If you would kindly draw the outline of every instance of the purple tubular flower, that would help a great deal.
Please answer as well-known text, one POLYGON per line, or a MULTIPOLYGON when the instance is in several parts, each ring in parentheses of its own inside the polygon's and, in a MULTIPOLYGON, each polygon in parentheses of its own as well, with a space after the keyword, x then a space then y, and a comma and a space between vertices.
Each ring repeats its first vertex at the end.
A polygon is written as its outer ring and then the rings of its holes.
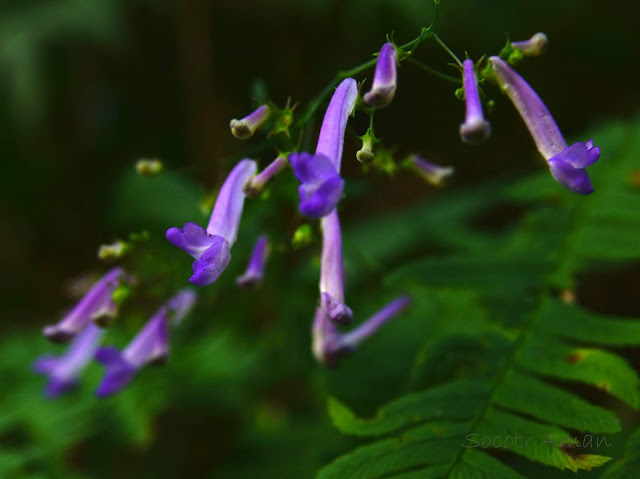
POLYGON ((544 51, 548 43, 548 38, 543 32, 538 32, 532 36, 529 40, 524 41, 512 42, 511 45, 514 49, 520 50, 524 55, 529 56, 537 56, 541 55, 544 51))
POLYGON ((324 216, 334 209, 341 198, 345 183, 339 175, 340 171, 345 129, 349 117, 354 108, 358 93, 356 80, 348 78, 338 86, 328 106, 321 129, 315 155, 304 152, 294 153, 289 156, 289 160, 296 176, 302 183, 299 188, 300 201, 300 210, 302 214, 312 217, 320 217, 324 216))
POLYGON ((392 43, 387 42, 383 46, 379 54, 374 75, 374 78, 371 90, 363 96, 363 100, 370 106, 380 109, 389 105, 394 97, 397 85, 396 50, 392 43))
POLYGON ((321 219, 323 238, 320 284, 320 307, 326 315, 332 322, 343 325, 348 324, 352 321, 353 315, 352 311, 344 302, 344 278, 340 221, 336 209, 321 219))
POLYGON ((55 397, 75 387, 79 376, 93 358, 104 332, 105 331, 94 324, 89 323, 74 337, 67 350, 62 356, 57 357, 46 355, 39 358, 33 363, 33 368, 36 373, 47 375, 49 379, 44 394, 49 397, 55 397))
POLYGON ((266 236, 262 235, 256 241, 246 272, 237 278, 236 282, 239 286, 248 287, 252 287, 258 285, 262 280, 269 251, 269 244, 266 236))
POLYGON ((243 192, 243 187, 256 172, 257 166, 255 160, 245 159, 238 163, 230 173, 221 188, 206 231, 196 223, 186 223, 182 229, 175 227, 168 229, 165 236, 169 242, 185 251, 194 258, 193 267, 193 274, 189 280, 193 284, 203 286, 214 282, 227 267, 231 258, 230 249, 236 239, 243 208, 245 196, 243 192))
POLYGON ((259 127, 264 124, 269 117, 270 113, 270 108, 266 105, 262 105, 249 115, 241 120, 233 119, 230 123, 231 132, 235 137, 243 140, 251 137, 259 127))
POLYGON ((60 321, 56 324, 47 326, 43 329, 43 334, 50 340, 56 342, 63 342, 67 341, 86 326, 92 320, 99 324, 107 323, 106 319, 115 317, 117 310, 117 304, 113 301, 112 296, 119 283, 124 277, 124 271, 120 268, 113 268, 98 281, 91 288, 69 313, 60 321))
POLYGON ((105 374, 101 383, 96 392, 97 397, 105 397, 116 393, 125 387, 142 367, 151 363, 161 363, 167 359, 169 351, 169 333, 170 323, 178 324, 192 307, 196 299, 195 293, 189 290, 183 290, 162 306, 157 311, 122 352, 113 346, 101 348, 95 353, 95 358, 105 366, 105 374))
POLYGON ((417 155, 411 155, 408 160, 411 167, 421 176, 432 185, 437 186, 442 186, 446 181, 454 172, 454 167, 443 167, 430 162, 423 158, 417 155))
POLYGON ((262 193, 265 185, 270 179, 284 169, 288 163, 288 159, 286 155, 280 155, 263 170, 246 183, 244 187, 244 192, 247 197, 254 197, 262 193))
POLYGON ((358 345, 371 336, 383 326, 388 321, 405 310, 411 304, 411 297, 404 296, 396 299, 385 306, 359 326, 350 332, 346 333, 340 333, 337 328, 326 316, 321 307, 317 308, 313 328, 313 353, 318 361, 328 366, 336 366, 339 358, 354 352, 358 345))
POLYGON ((510 99, 520 114, 531 134, 539 151, 547 161, 554 179, 571 191, 584 195, 590 194, 594 191, 585 168, 597 161, 600 155, 600 148, 595 146, 592 139, 585 143, 581 142, 568 146, 557 125, 547 108, 531 86, 505 62, 497 56, 490 57, 495 76, 500 86, 510 99))
POLYGON ((460 125, 459 131, 462 140, 467 143, 477 144, 482 142, 490 136, 491 132, 491 126, 484 118, 473 61, 467 58, 463 63, 463 79, 466 107, 466 113, 465 122, 460 125))

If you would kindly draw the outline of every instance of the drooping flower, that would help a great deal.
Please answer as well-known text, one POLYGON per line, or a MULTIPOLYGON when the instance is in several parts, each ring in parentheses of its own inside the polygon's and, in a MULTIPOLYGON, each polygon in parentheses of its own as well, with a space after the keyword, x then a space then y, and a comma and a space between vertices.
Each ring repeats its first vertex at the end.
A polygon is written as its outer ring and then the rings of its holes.
POLYGON ((411 304, 411 298, 407 296, 402 296, 389 303, 352 331, 342 334, 329 319, 321 307, 317 308, 313 326, 313 353, 318 361, 328 366, 336 366, 339 358, 354 352, 358 345, 371 336, 383 326, 388 321, 405 310, 411 304))
POLYGON ((571 191, 584 195, 592 193, 593 189, 587 172, 585 168, 597 161, 600 155, 600 148, 595 146, 592 140, 581 142, 568 146, 556 123, 545 105, 530 85, 505 62, 497 56, 491 56, 490 61, 496 78, 500 86, 510 99, 520 114, 531 134, 539 151, 546 160, 554 179, 571 191))
POLYGON ((520 50, 524 55, 529 56, 537 56, 541 55, 544 51, 548 43, 548 38, 543 32, 538 32, 529 39, 524 41, 511 42, 511 46, 515 49, 520 50))
POLYGON ((397 86, 396 50, 392 43, 387 42, 382 47, 377 60, 372 89, 363 96, 364 101, 370 106, 380 109, 389 105, 394 97, 397 86))
POLYGON ((350 323, 353 317, 352 311, 344 302, 344 279, 341 230, 337 211, 335 209, 326 216, 322 218, 321 223, 323 238, 320 284, 320 307, 331 321, 342 325, 350 323))
POLYGON ((243 140, 252 137, 255 131, 267 121, 271 112, 269 107, 266 105, 262 105, 249 115, 240 120, 235 119, 231 120, 230 124, 231 132, 235 137, 243 140))
POLYGON ((410 155, 407 160, 407 165, 410 167, 431 184, 435 186, 440 186, 444 185, 446 181, 454 172, 454 168, 449 166, 447 167, 440 166, 429 161, 417 155, 410 155))
POLYGON ((467 58, 463 63, 463 81, 466 109, 465 122, 460 125, 459 132, 462 140, 467 143, 477 144, 482 142, 490 136, 491 132, 491 126, 485 119, 483 113, 475 70, 473 61, 467 58))
POLYGON ((269 253, 269 245, 267 237, 265 235, 261 235, 255 243, 247 269, 244 274, 240 276, 236 279, 236 283, 240 286, 249 287, 255 286, 261 282, 263 277, 266 264, 267 257, 269 253))
POLYGON ((294 153, 288 157, 296 177, 302 182, 299 187, 300 203, 299 207, 302 214, 312 217, 320 217, 324 216, 334 209, 341 198, 344 186, 344 182, 340 176, 340 171, 345 129, 349 117, 354 108, 357 97, 357 82, 349 77, 338 86, 328 106, 321 129, 315 155, 304 152, 294 153))
POLYGON ((244 187, 244 192, 247 197, 255 197, 262 193, 265 185, 270 179, 284 169, 288 163, 288 158, 286 154, 281 154, 272 162, 258 174, 249 180, 244 187))
POLYGON ((39 358, 33 363, 33 368, 36 373, 48 375, 48 382, 44 393, 49 397, 55 397, 75 387, 79 376, 93 358, 104 332, 105 331, 92 323, 88 323, 72 340, 64 354, 58 357, 46 355, 39 358))
POLYGON ((178 324, 193 306, 196 300, 196 294, 190 290, 183 290, 162 305, 122 352, 113 346, 99 348, 94 357, 105 366, 105 374, 101 383, 96 392, 97 397, 105 397, 116 393, 125 387, 142 367, 151 363, 161 363, 167 359, 169 351, 169 326, 178 324))
POLYGON ((231 258, 230 249, 236 239, 243 208, 245 196, 243 188, 247 181, 255 174, 257 167, 255 160, 245 159, 237 164, 230 173, 221 188, 219 193, 208 225, 206 230, 194 223, 186 223, 182 229, 175 227, 168 229, 165 236, 169 242, 185 251, 194 258, 193 267, 193 274, 189 280, 193 284, 203 286, 214 282, 227 267, 231 258))
POLYGON ((56 324, 47 326, 43 330, 43 335, 55 342, 66 342, 77 333, 86 327, 89 322, 93 321, 101 325, 107 325, 117 314, 117 305, 113 298, 113 294, 119 283, 125 279, 125 274, 122 268, 117 267, 112 269, 97 282, 92 287, 66 316, 56 324))

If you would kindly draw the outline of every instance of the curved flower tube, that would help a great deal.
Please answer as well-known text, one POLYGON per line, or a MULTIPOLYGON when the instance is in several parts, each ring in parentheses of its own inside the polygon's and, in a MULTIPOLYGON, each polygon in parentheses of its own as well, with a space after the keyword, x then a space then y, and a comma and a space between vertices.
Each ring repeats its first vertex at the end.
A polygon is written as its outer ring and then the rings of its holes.
POLYGON ((93 286, 67 315, 55 325, 49 325, 43 328, 43 335, 53 342, 66 342, 77 333, 86 327, 89 322, 93 321, 99 324, 107 324, 117 315, 117 304, 112 300, 113 293, 121 281, 125 279, 125 274, 122 268, 117 267, 110 270, 98 281, 93 286))
POLYGON ((171 324, 177 325, 191 309, 196 302, 196 294, 190 290, 183 290, 160 307, 157 311, 122 352, 113 346, 101 348, 95 354, 96 359, 105 366, 105 374, 101 383, 96 392, 97 397, 105 397, 117 393, 131 381, 139 369, 148 364, 164 362, 168 358, 169 348, 169 329, 171 324))
POLYGON ((411 304, 411 297, 403 296, 394 300, 386 305, 355 329, 347 333, 341 333, 333 323, 329 321, 326 314, 321 307, 317 308, 313 326, 313 343, 312 348, 315 358, 321 363, 331 367, 336 366, 340 358, 354 352, 358 345, 374 334, 391 319, 404 311, 411 304))
POLYGON ((547 162, 554 179, 568 189, 579 194, 588 195, 594 191, 587 172, 585 168, 598 160, 600 155, 600 148, 594 145, 593 140, 578 143, 568 146, 560 130, 549 111, 540 98, 527 82, 511 68, 508 64, 498 57, 492 56, 490 60, 496 78, 499 84, 515 106, 530 132, 538 149, 547 162))
POLYGON ((352 311, 344 302, 344 278, 340 222, 336 209, 321 219, 323 238, 320 284, 320 307, 330 320, 338 324, 349 324, 353 317, 352 311))
POLYGON ((236 240, 244 203, 245 195, 242 190, 244 186, 257 170, 256 161, 249 159, 244 159, 237 164, 229 174, 221 188, 206 230, 194 223, 186 223, 182 229, 175 227, 168 229, 165 236, 169 242, 185 251, 194 258, 193 267, 193 274, 189 280, 191 283, 202 286, 215 282, 228 265, 231 258, 230 249, 236 240))
POLYGON ((301 183, 299 189, 301 214, 312 217, 323 217, 336 207, 342 195, 344 187, 344 182, 340 176, 340 171, 345 129, 348 119, 354 108, 358 93, 356 80, 348 78, 338 86, 330 102, 325 115, 319 137, 315 155, 304 152, 290 154, 289 159, 295 175, 301 183))

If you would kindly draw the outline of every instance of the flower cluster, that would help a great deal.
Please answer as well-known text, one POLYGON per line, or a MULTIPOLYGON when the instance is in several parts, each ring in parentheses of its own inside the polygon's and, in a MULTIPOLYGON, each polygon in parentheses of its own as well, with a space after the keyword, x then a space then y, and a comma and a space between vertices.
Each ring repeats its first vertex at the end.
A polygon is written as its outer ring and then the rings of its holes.
MULTIPOLYGON (((341 228, 338 207, 346 188, 341 169, 346 127, 357 109, 369 115, 370 123, 355 158, 367 169, 372 165, 388 172, 396 171, 392 153, 375 146, 382 141, 374 136, 373 119, 376 110, 389 107, 398 91, 397 66, 413 53, 412 49, 430 35, 429 28, 418 39, 402 47, 386 42, 377 56, 371 89, 362 95, 354 78, 345 78, 325 90, 327 96, 335 86, 324 116, 314 152, 303 151, 299 144, 288 143, 290 149, 285 152, 279 150, 276 158, 259 173, 255 159, 241 159, 230 172, 220 188, 206 229, 192 222, 166 230, 166 239, 193 258, 190 282, 198 286, 206 286, 218 280, 231 261, 231 249, 237 238, 246 198, 261 196, 268 182, 290 165, 298 182, 299 210, 302 215, 319 220, 322 233, 322 247, 318 297, 312 329, 312 352, 319 362, 332 367, 391 319, 407 309, 411 302, 409 296, 400 296, 349 332, 340 330, 352 323, 356 314, 346 303, 341 228)), ((44 328, 43 334, 52 341, 61 342, 74 338, 66 353, 59 357, 44 356, 35 362, 35 371, 50 376, 46 392, 51 397, 65 391, 75 384, 80 373, 94 357, 105 366, 105 375, 96 393, 103 398, 119 391, 147 364, 164 361, 168 357, 170 331, 190 310, 196 298, 192 290, 183 290, 162 305, 124 349, 99 346, 104 333, 101 328, 108 326, 118 313, 117 290, 123 285, 131 284, 133 280, 122 268, 114 268, 102 277, 60 322, 44 328)), ((476 63, 471 59, 460 60, 435 36, 460 67, 461 79, 436 72, 438 76, 463 84, 456 93, 465 101, 465 117, 458 130, 464 143, 478 144, 490 138, 491 126, 483 114, 487 96, 481 88, 488 81, 495 81, 515 106, 556 181, 574 192, 585 195, 594 192, 586 168, 598 160, 601 151, 592 140, 568 145, 548 109, 532 88, 510 65, 525 56, 540 55, 548 39, 540 32, 527 41, 509 43, 499 56, 484 57, 476 63)), ((271 103, 262 105, 243 119, 230 121, 232 135, 243 140, 251 137, 273 117, 271 136, 283 133, 290 139, 294 108, 288 104, 282 111, 271 103)), ((257 286, 263 279, 270 246, 267 235, 257 237, 246 271, 235 280, 239 286, 257 286)), ((412 153, 403 164, 433 185, 440 186, 453 174, 453 167, 438 165, 412 153)), ((118 259, 131 249, 125 242, 101 247, 100 258, 118 259)), ((158 160, 146 160, 136 165, 141 175, 159 174, 164 168, 158 160)), ((317 100, 306 114, 307 121, 321 102, 317 100)))
POLYGON ((47 355, 38 358, 33 365, 34 371, 48 376, 48 383, 45 390, 46 396, 55 397, 75 387, 82 372, 94 358, 106 366, 106 374, 96 393, 101 398, 119 391, 130 381, 138 370, 146 364, 167 359, 169 348, 169 328, 179 323, 195 304, 196 296, 192 290, 182 290, 159 309, 122 352, 113 347, 98 348, 106 331, 96 323, 96 319, 102 315, 106 309, 113 318, 117 313, 113 294, 121 281, 132 281, 121 268, 114 268, 97 281, 65 318, 58 325, 45 328, 44 335, 56 342, 72 339, 65 353, 58 357, 47 355))

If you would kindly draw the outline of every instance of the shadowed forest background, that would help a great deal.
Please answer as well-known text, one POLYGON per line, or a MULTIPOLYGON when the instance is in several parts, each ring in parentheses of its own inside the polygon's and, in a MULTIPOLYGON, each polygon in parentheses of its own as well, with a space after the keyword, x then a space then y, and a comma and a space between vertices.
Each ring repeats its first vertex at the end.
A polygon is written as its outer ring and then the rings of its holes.
MULTIPOLYGON (((123 395, 101 402, 92 396, 101 368, 92 365, 75 393, 52 401, 41 396, 44 381, 29 370, 32 359, 53 348, 40 336, 41 327, 57 320, 74 301, 69 293, 74 277, 107 269, 96 257, 98 246, 146 228, 154 248, 171 251, 163 236, 167 227, 205 218, 199 207, 241 157, 257 158, 263 166, 274 157, 259 138, 243 143, 229 134, 229 121, 251 112, 261 94, 283 107, 289 97, 304 107, 337 73, 370 59, 392 31, 398 44, 411 40, 431 21, 433 6, 428 0, 276 0, 272 1, 190 0, 0 0, 0 141, 4 158, 0 184, 0 291, 0 477, 18 477, 313 477, 317 470, 360 443, 337 433, 326 414, 326 396, 335 395, 363 416, 373 414, 379 405, 410 390, 416 382, 413 359, 439 318, 447 317, 447 300, 391 323, 335 372, 314 364, 309 335, 317 293, 318 234, 312 246, 294 251, 290 237, 303 220, 297 212, 295 183, 289 177, 290 192, 274 192, 275 203, 248 206, 226 283, 203 288, 198 308, 175 333, 169 365, 144 371, 123 395), (277 242, 261 289, 255 292, 237 291, 232 280, 243 268, 255 235, 265 228, 277 242), (135 161, 160 157, 167 171, 155 179, 135 176, 135 161)), ((448 253, 457 247, 429 238, 445 238, 450 225, 446 206, 429 221, 413 222, 407 212, 444 202, 455 216, 459 204, 484 203, 500 187, 546 168, 525 128, 506 97, 491 87, 493 136, 482 146, 471 147, 458 140, 465 105, 454 96, 455 87, 406 63, 399 70, 397 95, 391 106, 376 115, 376 133, 401 156, 417 151, 436 163, 455 166, 456 174, 445 189, 435 189, 408 173, 363 175, 354 156, 367 123, 359 116, 347 129, 343 161, 347 200, 342 213, 349 301, 362 319, 403 289, 386 290, 387 267, 410 264, 414 259, 448 253), (402 210, 405 224, 392 219, 402 210)), ((638 125, 638 6, 635 2, 443 0, 437 32, 458 55, 497 54, 508 36, 521 41, 542 30, 551 40, 543 56, 524 60, 517 68, 542 97, 567 138, 580 138, 612 121, 638 125)), ((622 317, 640 317, 640 256, 619 266, 580 273, 576 293, 579 303, 595 312, 622 317)), ((521 219, 529 206, 499 198, 468 220, 482 238, 509 232, 521 219)), ((145 273, 178 288, 187 284, 189 262, 176 253, 168 266, 141 259, 145 273)), ((126 343, 158 303, 135 295, 130 319, 121 318, 114 339, 126 343)), ((427 41, 416 54, 425 64, 456 75, 442 49, 427 41)), ((561 472, 497 453, 526 477, 561 477, 561 472)), ((627 436, 640 421, 637 411, 615 404, 627 436)), ((621 353, 636 369, 640 364, 638 353, 629 347, 621 353)), ((589 400, 610 405, 598 392, 581 391, 589 400)), ((603 147, 600 163, 606 165, 609 152, 603 147)), ((547 173, 547 188, 560 188, 547 173)), ((439 383, 437 370, 426 383, 439 383)), ((630 243, 639 230, 627 230, 630 243)), ((619 458, 625 441, 616 442, 619 458)), ((161 286, 152 293, 164 299, 161 286)), ((584 201, 598 201, 597 192, 584 201)))

